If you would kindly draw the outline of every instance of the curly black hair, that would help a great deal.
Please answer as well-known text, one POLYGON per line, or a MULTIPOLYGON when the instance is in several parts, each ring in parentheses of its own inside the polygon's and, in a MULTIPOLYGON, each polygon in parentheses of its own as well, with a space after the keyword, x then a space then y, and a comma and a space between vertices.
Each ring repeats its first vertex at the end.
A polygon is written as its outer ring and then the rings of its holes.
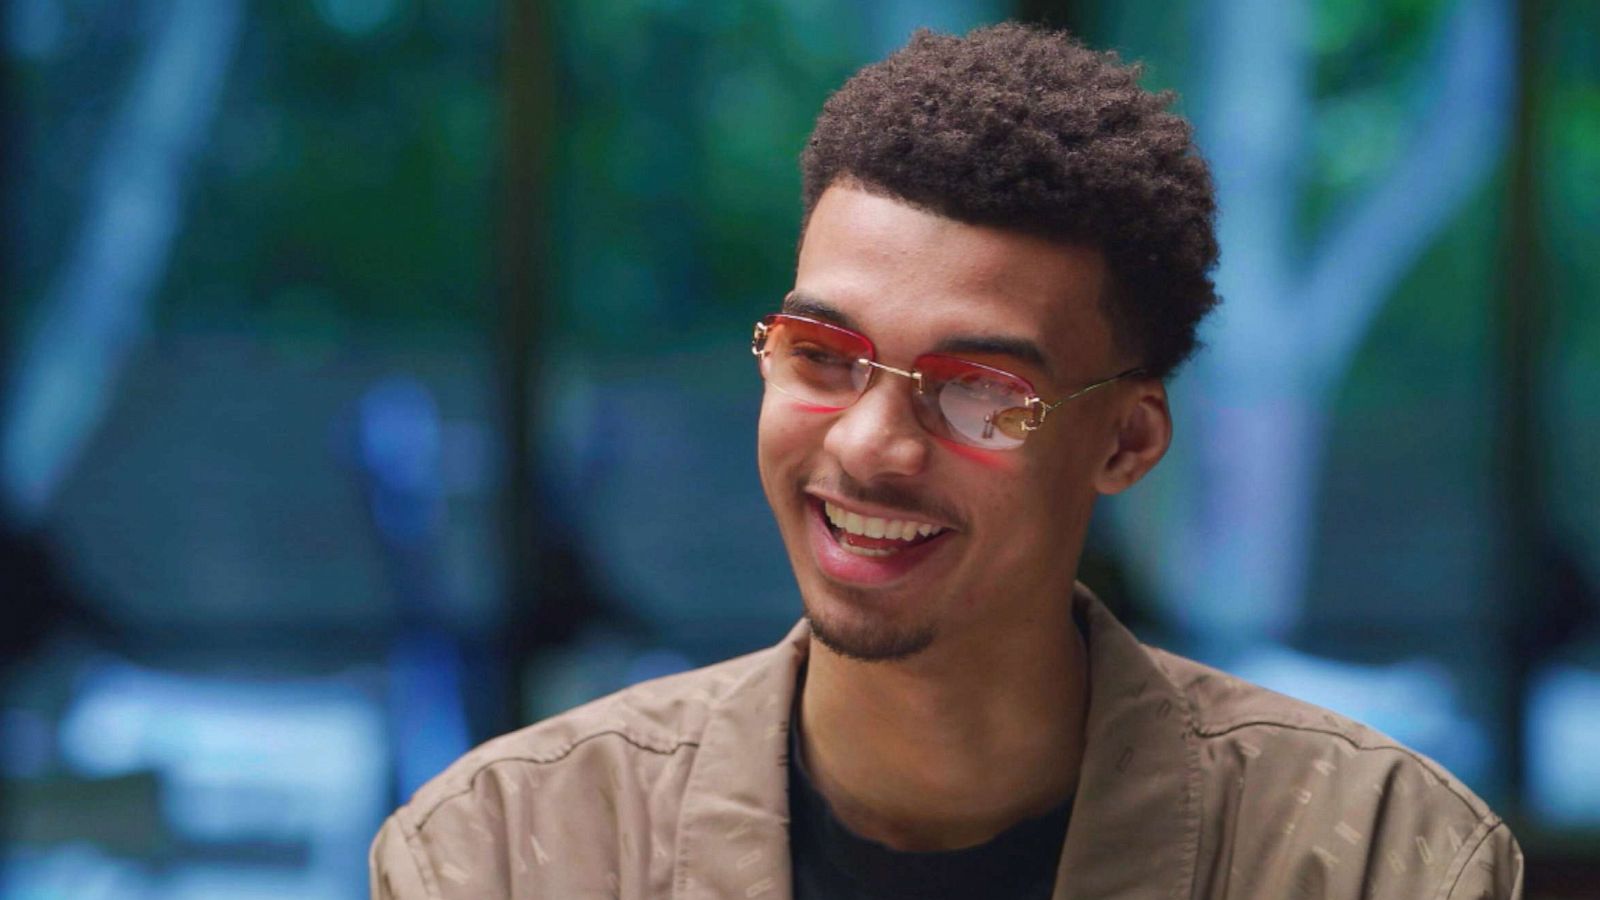
POLYGON ((1001 227, 1100 249, 1107 263, 1112 287, 1102 302, 1120 349, 1138 357, 1147 374, 1164 379, 1195 351, 1197 323, 1219 302, 1209 273, 1217 261, 1214 191, 1207 166, 1194 147, 1190 125, 1167 109, 1174 96, 1139 87, 1140 67, 1123 65, 1114 53, 1092 51, 1066 33, 1007 22, 958 37, 919 30, 904 49, 858 72, 827 100, 802 155, 803 228, 824 189, 841 180, 965 223, 1001 227))

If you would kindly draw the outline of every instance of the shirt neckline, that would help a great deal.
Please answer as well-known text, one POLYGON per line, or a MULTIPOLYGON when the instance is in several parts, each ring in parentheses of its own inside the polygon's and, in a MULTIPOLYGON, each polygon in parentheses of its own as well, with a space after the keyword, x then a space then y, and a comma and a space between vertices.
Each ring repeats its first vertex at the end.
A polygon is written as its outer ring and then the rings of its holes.
POLYGON ((947 851, 900 851, 852 832, 835 814, 810 777, 804 759, 798 703, 805 674, 803 665, 797 677, 796 708, 792 711, 789 746, 789 777, 792 851, 817 855, 807 863, 827 866, 838 879, 851 883, 862 895, 875 898, 909 898, 1049 895, 1072 812, 1073 797, 1047 812, 1018 822, 983 844, 947 851))

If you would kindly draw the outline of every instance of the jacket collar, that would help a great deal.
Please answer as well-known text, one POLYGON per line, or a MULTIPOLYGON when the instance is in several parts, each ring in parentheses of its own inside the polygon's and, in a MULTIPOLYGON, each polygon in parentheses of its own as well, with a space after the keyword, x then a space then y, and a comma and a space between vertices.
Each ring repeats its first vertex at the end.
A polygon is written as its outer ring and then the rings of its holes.
POLYGON ((1094 595, 1079 584, 1074 600, 1089 648, 1090 692, 1085 751, 1077 793, 1053 897, 1057 900, 1116 897, 1131 900, 1165 900, 1188 897, 1192 890, 1200 833, 1200 764, 1190 703, 1143 647, 1094 595))
MULTIPOLYGON (((1192 889, 1200 829, 1200 772, 1190 704, 1143 647, 1087 589, 1079 585, 1073 599, 1089 648, 1090 695, 1083 766, 1054 892, 1055 900, 1116 897, 1131 900, 1169 900, 1189 896, 1192 889)), ((787 900, 792 896, 788 845, 787 736, 797 676, 809 648, 809 629, 803 621, 757 665, 717 686, 680 812, 673 889, 674 900, 739 897, 787 900)))
POLYGON ((789 900, 792 890, 788 837, 787 769, 788 729, 798 674, 809 648, 809 628, 802 620, 779 645, 764 653, 762 661, 716 690, 680 809, 673 886, 673 900, 718 900, 731 897, 789 900))

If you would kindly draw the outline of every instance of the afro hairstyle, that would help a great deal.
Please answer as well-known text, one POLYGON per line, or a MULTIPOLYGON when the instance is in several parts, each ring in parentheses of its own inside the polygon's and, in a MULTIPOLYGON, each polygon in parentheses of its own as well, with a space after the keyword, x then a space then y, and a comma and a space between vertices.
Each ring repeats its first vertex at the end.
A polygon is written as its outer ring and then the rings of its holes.
POLYGON ((957 37, 920 30, 896 53, 859 71, 826 101, 801 156, 803 227, 825 189, 841 182, 968 224, 998 227, 1097 248, 1107 262, 1111 287, 1101 302, 1119 349, 1136 357, 1147 375, 1165 379, 1197 349, 1196 326, 1218 301, 1210 274, 1217 261, 1214 191, 1207 166, 1194 146, 1190 124, 1167 109, 1174 96, 1141 89, 1138 66, 1123 65, 1114 53, 1092 51, 1063 32, 1007 22, 957 37))

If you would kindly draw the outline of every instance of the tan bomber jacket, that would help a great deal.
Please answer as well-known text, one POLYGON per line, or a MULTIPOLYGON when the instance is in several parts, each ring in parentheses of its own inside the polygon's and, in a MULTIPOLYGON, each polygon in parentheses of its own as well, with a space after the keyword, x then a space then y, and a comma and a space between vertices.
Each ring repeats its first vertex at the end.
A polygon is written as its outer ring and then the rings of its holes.
MULTIPOLYGON (((1475 795, 1434 762, 1355 722, 1140 643, 1081 586, 1074 600, 1087 627, 1091 680, 1086 753, 1054 891, 1055 900, 1222 898, 1274 900, 1474 900, 1522 897, 1523 857, 1507 826, 1475 795)), ((787 729, 798 670, 807 652, 810 634, 802 622, 778 646, 707 668, 639 685, 489 742, 463 756, 388 819, 371 846, 371 883, 374 900, 659 898, 788 900, 791 891, 786 792, 787 729)))

